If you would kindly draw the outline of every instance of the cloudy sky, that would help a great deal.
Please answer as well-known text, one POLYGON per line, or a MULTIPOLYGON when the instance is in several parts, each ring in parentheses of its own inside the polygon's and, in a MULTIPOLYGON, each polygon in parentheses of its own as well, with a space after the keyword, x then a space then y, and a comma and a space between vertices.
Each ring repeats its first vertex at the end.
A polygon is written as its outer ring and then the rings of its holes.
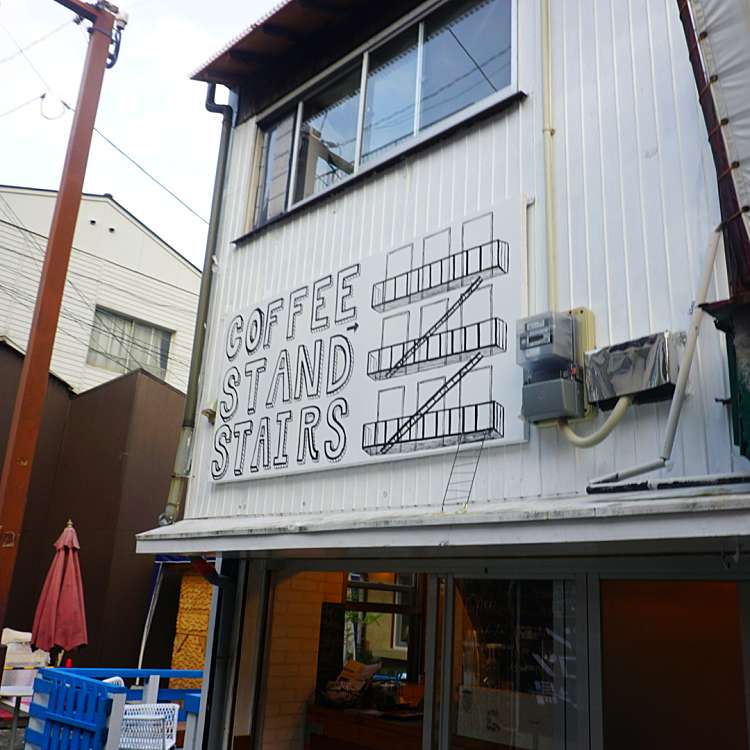
MULTIPOLYGON (((106 73, 96 127, 204 217, 208 218, 221 118, 204 110, 205 84, 189 81, 189 75, 231 39, 276 4, 278 0, 123 0, 121 6, 130 16, 117 66, 106 73)), ((0 183, 46 188, 58 187, 72 116, 60 105, 60 98, 74 106, 88 37, 83 27, 72 23, 73 14, 52 0, 0 0, 0 183), (17 52, 16 44, 25 47, 51 32, 55 33, 24 52, 32 64, 17 52), (12 109, 46 93, 45 99, 34 101, 9 114, 12 109)), ((88 192, 109 193, 198 266, 202 260, 207 225, 202 223, 95 134, 85 185, 88 192)))

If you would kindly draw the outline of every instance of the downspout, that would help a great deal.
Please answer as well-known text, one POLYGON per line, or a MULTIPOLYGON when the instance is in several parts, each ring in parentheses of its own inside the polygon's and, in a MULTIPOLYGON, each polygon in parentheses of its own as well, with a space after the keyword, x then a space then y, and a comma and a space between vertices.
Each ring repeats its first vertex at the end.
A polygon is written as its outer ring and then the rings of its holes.
MULTIPOLYGON (((554 183, 554 147, 553 140, 555 133, 553 121, 552 54, 551 0, 542 0, 542 42, 543 108, 544 165, 545 175, 545 222, 547 250, 547 309, 553 312, 558 310, 556 210, 554 183)), ((558 428, 568 442, 580 449, 592 447, 602 442, 614 429, 624 417, 632 403, 632 399, 624 396, 617 403, 611 414, 600 428, 589 435, 579 437, 566 420, 558 420, 558 428)))
POLYGON ((196 318, 188 384, 185 402, 183 420, 166 506, 159 518, 159 524, 163 526, 173 524, 177 519, 186 493, 192 458, 192 443, 197 409, 198 387, 205 344, 207 321, 213 279, 212 266, 217 247, 220 221, 234 112, 230 105, 222 105, 215 102, 216 84, 209 82, 205 105, 207 111, 222 115, 222 128, 215 177, 213 195, 196 318))

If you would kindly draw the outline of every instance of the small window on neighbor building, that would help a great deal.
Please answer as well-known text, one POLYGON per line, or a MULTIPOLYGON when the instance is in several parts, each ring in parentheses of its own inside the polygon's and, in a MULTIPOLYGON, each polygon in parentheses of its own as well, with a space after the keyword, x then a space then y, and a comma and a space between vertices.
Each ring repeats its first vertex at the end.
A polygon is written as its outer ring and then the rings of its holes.
POLYGON ((124 373, 140 368, 144 369, 162 379, 166 376, 172 333, 166 330, 102 308, 97 307, 91 334, 87 359, 88 364, 119 373, 124 373))
POLYGON ((285 211, 294 133, 294 115, 290 114, 267 128, 263 134, 260 168, 260 180, 258 188, 255 225, 263 224, 285 211))

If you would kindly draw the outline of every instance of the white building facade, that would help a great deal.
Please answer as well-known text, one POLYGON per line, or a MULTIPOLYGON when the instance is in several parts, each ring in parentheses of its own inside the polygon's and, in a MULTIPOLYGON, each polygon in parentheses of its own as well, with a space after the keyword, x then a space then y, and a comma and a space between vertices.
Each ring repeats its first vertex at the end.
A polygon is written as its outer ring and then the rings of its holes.
MULTIPOLYGON (((750 21, 744 2, 457 0, 397 3, 379 14, 351 4, 289 1, 238 38, 197 75, 233 88, 237 115, 230 146, 199 399, 191 476, 183 521, 138 536, 142 552, 216 553, 236 586, 216 595, 207 666, 214 686, 203 707, 208 747, 505 748, 748 747, 750 712, 750 571, 744 555, 750 528, 747 461, 735 446, 725 337, 695 307, 729 297, 737 290, 715 234, 747 215, 728 216, 717 190, 717 171, 689 52, 692 27, 710 79, 750 82, 744 52, 716 73, 720 42, 732 45, 750 21), (525 388, 536 383, 516 362, 529 317, 551 313, 580 318, 577 349, 602 350, 672 331, 684 346, 679 368, 689 376, 684 401, 678 376, 661 396, 621 398, 610 436, 589 447, 569 434, 593 435, 613 424, 611 406, 586 389, 594 408, 581 419, 535 419, 525 388), (378 681, 392 681, 411 718, 397 723, 377 697, 361 698, 347 714, 326 689, 346 658, 371 662, 382 652, 378 681), (624 485, 632 467, 646 464, 653 484, 624 485)), ((725 135, 734 188, 744 206, 746 111, 715 86, 718 114, 737 128, 725 135)), ((592 365, 579 353, 549 381, 574 380, 592 365)), ((616 361, 632 370, 636 356, 616 361)))
MULTIPOLYGON (((113 199, 110 195, 83 195, 51 365, 51 370, 65 379, 79 393, 134 369, 144 368, 180 390, 186 391, 201 272, 113 199)), ((55 199, 55 191, 6 186, 0 186, 0 334, 24 349, 28 337, 55 199)))

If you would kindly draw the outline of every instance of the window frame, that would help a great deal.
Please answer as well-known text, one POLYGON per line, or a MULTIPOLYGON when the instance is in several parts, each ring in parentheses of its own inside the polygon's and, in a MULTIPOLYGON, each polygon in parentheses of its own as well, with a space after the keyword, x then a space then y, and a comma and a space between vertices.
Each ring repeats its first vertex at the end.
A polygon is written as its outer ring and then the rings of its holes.
POLYGON ((92 329, 87 346, 86 357, 86 365, 91 367, 120 375, 125 375, 138 369, 142 369, 166 381, 169 371, 170 360, 172 356, 172 345, 176 331, 102 305, 96 305, 94 309, 94 318, 92 322, 92 329), (111 329, 104 331, 109 338, 113 338, 121 344, 126 349, 127 361, 123 370, 92 363, 89 358, 93 354, 102 356, 107 360, 114 360, 111 356, 106 353, 92 347, 92 340, 96 326, 96 312, 101 312, 128 322, 130 329, 126 342, 120 341, 111 329), (166 364, 162 376, 135 360, 132 350, 137 344, 133 337, 134 328, 136 324, 149 327, 152 332, 156 331, 169 336, 169 347, 166 357, 166 364))
MULTIPOLYGON (((260 224, 253 208, 247 228, 250 233, 341 188, 357 177, 375 171, 394 159, 420 147, 460 124, 514 97, 519 93, 518 78, 518 0, 511 0, 511 57, 510 81, 504 88, 423 129, 419 129, 424 46, 425 19, 451 0, 428 0, 346 55, 257 115, 256 124, 258 134, 263 137, 265 129, 289 114, 294 116, 294 131, 292 141, 292 157, 287 179, 285 209, 273 218, 260 224), (353 172, 335 184, 295 201, 294 196, 298 169, 300 136, 304 104, 308 98, 327 86, 349 66, 358 61, 362 65, 358 107, 354 164, 353 172), (418 41, 413 133, 399 144, 385 150, 384 154, 362 162, 362 145, 370 54, 416 24, 418 41)), ((264 178, 261 173, 249 201, 251 207, 257 204, 257 192, 264 178)), ((256 151, 255 170, 260 171, 260 153, 256 151)))

